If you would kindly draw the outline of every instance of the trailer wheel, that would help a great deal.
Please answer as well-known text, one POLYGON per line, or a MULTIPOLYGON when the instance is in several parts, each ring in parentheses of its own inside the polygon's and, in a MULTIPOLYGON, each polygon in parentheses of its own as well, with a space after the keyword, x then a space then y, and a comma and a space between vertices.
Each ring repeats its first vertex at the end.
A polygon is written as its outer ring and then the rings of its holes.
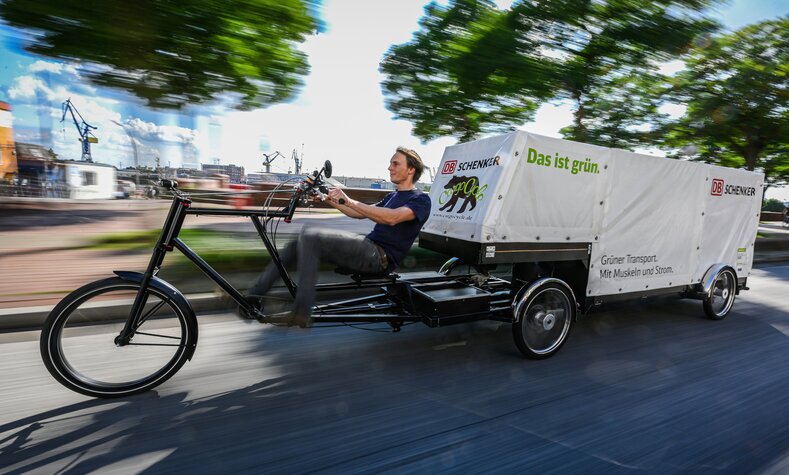
POLYGON ((703 305, 704 311, 708 317, 714 320, 721 320, 726 317, 733 305, 735 298, 737 282, 734 272, 729 268, 724 268, 716 275, 709 293, 703 300, 703 305))
POLYGON ((518 348, 524 356, 534 359, 542 359, 550 357, 557 352, 565 342, 569 334, 572 323, 575 319, 576 309, 575 299, 572 292, 562 280, 551 278, 539 280, 520 292, 513 303, 515 322, 513 326, 513 337, 518 348))

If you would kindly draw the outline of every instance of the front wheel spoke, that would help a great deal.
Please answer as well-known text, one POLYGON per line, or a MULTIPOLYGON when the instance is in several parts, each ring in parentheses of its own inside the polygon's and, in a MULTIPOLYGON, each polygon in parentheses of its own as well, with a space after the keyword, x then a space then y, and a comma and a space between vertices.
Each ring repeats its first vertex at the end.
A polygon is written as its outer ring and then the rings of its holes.
POLYGON ((182 338, 180 337, 172 336, 156 334, 151 333, 141 332, 137 331, 139 332, 135 332, 135 334, 140 335, 150 336, 154 337, 172 339, 179 340, 182 338))
POLYGON ((185 347, 185 345, 175 344, 167 344, 161 343, 163 344, 155 343, 135 343, 131 342, 123 346, 153 346, 174 347, 179 347, 177 348, 185 347))
POLYGON ((136 325, 135 330, 141 326, 148 319, 166 303, 163 299, 143 316, 141 318, 138 324, 136 325))

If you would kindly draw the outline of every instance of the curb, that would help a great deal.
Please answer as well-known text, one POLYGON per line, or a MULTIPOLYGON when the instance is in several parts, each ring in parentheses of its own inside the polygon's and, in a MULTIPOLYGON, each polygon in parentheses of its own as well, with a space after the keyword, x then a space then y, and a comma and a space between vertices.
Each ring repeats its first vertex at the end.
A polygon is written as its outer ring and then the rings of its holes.
MULTIPOLYGON (((40 330, 46 318, 56 305, 45 306, 23 307, 0 309, 0 332, 31 330, 40 330)), ((223 299, 215 293, 199 293, 184 295, 197 313, 223 309, 223 299)), ((128 308, 126 303, 120 305, 116 303, 109 302, 92 308, 101 308, 106 310, 106 321, 122 317, 120 310, 128 308)))
MULTIPOLYGON (((16 331, 39 330, 55 305, 48 306, 18 307, 0 309, 0 333, 16 331)), ((184 294, 197 315, 204 312, 219 311, 225 312, 229 311, 227 298, 223 293, 209 292, 184 294)), ((782 264, 789 262, 789 252, 774 251, 766 255, 756 256, 753 263, 753 268, 759 268, 765 265, 782 264)), ((100 306, 108 311, 107 320, 124 317, 119 311, 128 307, 124 304, 120 305, 107 302, 107 304, 100 306)))
MULTIPOLYGON (((41 329, 46 318, 54 308, 56 304, 54 305, 10 308, 0 309, 0 333, 19 331, 37 331, 41 329)), ((226 313, 235 311, 236 305, 224 292, 205 292, 199 293, 183 294, 200 320, 211 313, 226 313)), ((111 321, 124 319, 128 310, 128 301, 124 299, 123 303, 109 301, 96 305, 91 305, 91 309, 99 308, 103 309, 102 316, 98 321, 111 321)), ((349 298, 358 291, 326 291, 324 296, 336 298, 349 298)), ((272 295, 287 295, 287 289, 275 286, 272 290, 272 295)))

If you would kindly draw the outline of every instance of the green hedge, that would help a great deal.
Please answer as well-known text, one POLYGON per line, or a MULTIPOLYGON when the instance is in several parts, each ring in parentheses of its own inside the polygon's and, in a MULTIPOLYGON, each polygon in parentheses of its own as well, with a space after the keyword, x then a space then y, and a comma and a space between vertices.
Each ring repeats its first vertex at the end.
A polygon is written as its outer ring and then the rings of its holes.
POLYGON ((783 202, 777 199, 768 199, 764 201, 763 200, 762 211, 775 212, 782 212, 785 207, 783 202))
MULTIPOLYGON (((257 234, 253 233, 234 233, 211 230, 193 229, 183 229, 179 237, 220 273, 249 272, 258 272, 271 262, 271 258, 257 234)), ((136 252, 152 248, 159 235, 159 230, 110 234, 99 237, 88 248, 125 250, 136 252)), ((414 246, 403 261, 400 270, 423 269, 437 269, 447 260, 448 256, 414 246)), ((164 267, 178 266, 193 266, 187 258, 177 251, 170 254, 164 267)), ((281 249, 287 239, 281 239, 277 242, 281 249)), ((324 265, 323 270, 330 270, 332 266, 324 265)))

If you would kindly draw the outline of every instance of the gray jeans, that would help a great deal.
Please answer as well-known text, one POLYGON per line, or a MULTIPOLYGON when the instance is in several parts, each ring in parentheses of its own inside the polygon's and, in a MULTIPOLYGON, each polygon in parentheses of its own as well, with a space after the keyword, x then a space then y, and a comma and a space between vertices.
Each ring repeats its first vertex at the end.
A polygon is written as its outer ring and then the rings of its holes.
MULTIPOLYGON (((296 240, 289 243, 279 254, 284 266, 288 267, 297 262, 298 277, 297 292, 293 308, 295 314, 306 316, 311 315, 316 296, 317 276, 320 262, 335 264, 359 273, 376 273, 385 271, 385 258, 377 245, 362 235, 340 230, 326 229, 305 226, 296 240)), ((272 263, 260 274, 255 282, 246 292, 250 295, 265 295, 280 277, 278 268, 272 263)))

